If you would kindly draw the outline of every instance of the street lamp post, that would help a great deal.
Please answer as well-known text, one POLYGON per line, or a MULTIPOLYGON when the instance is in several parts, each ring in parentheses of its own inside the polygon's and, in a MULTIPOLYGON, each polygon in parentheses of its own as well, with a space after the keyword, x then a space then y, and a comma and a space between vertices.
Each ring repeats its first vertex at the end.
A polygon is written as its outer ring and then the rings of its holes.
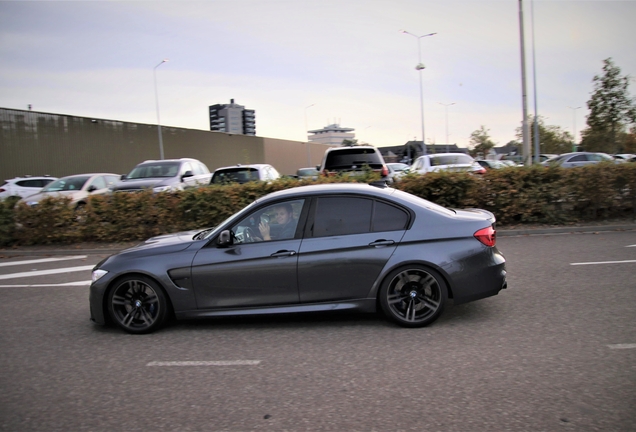
POLYGON ((573 115, 573 146, 572 150, 573 152, 577 150, 576 141, 576 132, 577 134, 576 125, 576 110, 581 108, 581 106, 577 107, 572 107, 568 106, 568 108, 572 109, 573 115))
POLYGON ((444 106, 445 108, 445 117, 446 137, 446 153, 450 152, 449 151, 449 142, 448 123, 448 107, 453 105, 456 103, 443 104, 445 103, 438 102, 439 104, 444 106))
POLYGON ((157 86, 156 69, 164 63, 169 61, 168 59, 164 59, 158 64, 153 68, 153 72, 155 92, 156 110, 157 114, 158 134, 160 154, 160 159, 163 160, 164 158, 163 142, 162 137, 162 133, 160 121, 160 115, 158 95, 157 86))
POLYGON ((305 129, 307 136, 307 140, 306 144, 307 148, 307 157, 308 163, 307 167, 311 167, 311 157, 309 139, 308 123, 307 118, 307 110, 315 105, 316 104, 312 104, 306 107, 304 112, 305 114, 305 129))
POLYGON ((424 155, 427 153, 425 139, 424 107, 423 98, 422 71, 425 67, 421 60, 421 45, 420 40, 425 37, 436 35, 438 33, 431 33, 419 36, 409 32, 403 29, 401 32, 412 36, 416 38, 418 43, 418 63, 415 68, 419 73, 420 106, 421 110, 421 122, 422 144, 422 151, 424 155))

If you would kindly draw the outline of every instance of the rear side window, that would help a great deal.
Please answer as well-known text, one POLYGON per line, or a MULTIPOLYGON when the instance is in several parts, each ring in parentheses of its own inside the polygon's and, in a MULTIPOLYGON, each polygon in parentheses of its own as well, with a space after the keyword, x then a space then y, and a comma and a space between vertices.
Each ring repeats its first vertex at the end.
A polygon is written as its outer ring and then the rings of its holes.
POLYGON ((408 223, 408 214, 403 210, 399 208, 380 201, 375 201, 372 230, 375 232, 387 231, 404 230, 408 223))
POLYGON ((319 237, 348 235, 375 232, 401 230, 406 229, 409 218, 408 213, 401 209, 389 204, 371 199, 354 197, 324 197, 318 199, 316 208, 313 229, 313 237, 319 237))
POLYGON ((366 165, 373 167, 381 166, 383 163, 381 156, 375 149, 361 148, 354 148, 341 149, 329 152, 327 155, 325 163, 325 169, 341 169, 356 166, 360 167, 366 165))

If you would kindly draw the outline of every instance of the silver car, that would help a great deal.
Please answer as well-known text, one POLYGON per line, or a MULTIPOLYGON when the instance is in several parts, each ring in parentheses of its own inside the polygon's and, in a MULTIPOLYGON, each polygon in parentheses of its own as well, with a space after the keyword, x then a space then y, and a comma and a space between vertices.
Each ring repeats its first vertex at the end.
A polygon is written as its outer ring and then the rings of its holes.
POLYGON ((573 152, 571 153, 566 153, 542 162, 542 166, 560 166, 564 168, 569 168, 597 164, 603 162, 618 163, 613 157, 604 153, 590 152, 573 152))
POLYGON ((445 171, 470 172, 471 173, 483 174, 486 170, 469 155, 461 153, 439 153, 437 154, 430 154, 418 157, 414 162, 409 170, 410 173, 425 174, 430 172, 445 171))
POLYGON ((70 205, 77 208, 86 204, 89 196, 104 194, 108 193, 113 184, 119 179, 119 175, 111 173, 89 173, 63 177, 50 183, 38 193, 24 198, 19 201, 25 203, 30 206, 35 206, 42 200, 48 197, 65 197, 70 198, 70 205))
POLYGON ((137 165, 129 174, 121 176, 121 179, 112 188, 113 191, 133 192, 150 189, 155 192, 165 192, 181 190, 209 185, 212 176, 207 166, 198 160, 189 158, 182 158, 180 159, 154 160, 148 160, 137 165))
POLYGON ((91 319, 98 324, 113 323, 129 333, 146 333, 160 328, 171 315, 181 319, 268 314, 332 311, 375 312, 378 308, 391 320, 404 327, 419 327, 432 323, 441 315, 448 298, 459 304, 495 295, 507 286, 505 260, 496 247, 495 216, 486 210, 450 210, 400 190, 363 184, 346 183, 302 186, 273 193, 257 200, 213 229, 159 236, 103 260, 93 268, 89 299, 91 319))

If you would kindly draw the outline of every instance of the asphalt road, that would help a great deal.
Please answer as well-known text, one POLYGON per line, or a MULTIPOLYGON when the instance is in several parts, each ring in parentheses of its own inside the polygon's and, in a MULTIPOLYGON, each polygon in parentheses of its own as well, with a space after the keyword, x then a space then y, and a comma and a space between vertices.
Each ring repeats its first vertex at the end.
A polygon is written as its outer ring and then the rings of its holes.
POLYGON ((0 431, 176 431, 251 430, 400 431, 636 431, 636 231, 621 232, 501 237, 497 244, 508 260, 509 288, 493 298, 458 306, 450 305, 438 321, 426 329, 403 329, 376 315, 312 315, 218 320, 175 323, 152 335, 134 336, 90 323, 88 308, 89 268, 104 256, 97 253, 77 258, 81 251, 68 251, 73 258, 61 261, 23 263, 49 257, 24 255, 0 258, 0 431), (36 275, 32 272, 75 267, 75 271, 36 275))

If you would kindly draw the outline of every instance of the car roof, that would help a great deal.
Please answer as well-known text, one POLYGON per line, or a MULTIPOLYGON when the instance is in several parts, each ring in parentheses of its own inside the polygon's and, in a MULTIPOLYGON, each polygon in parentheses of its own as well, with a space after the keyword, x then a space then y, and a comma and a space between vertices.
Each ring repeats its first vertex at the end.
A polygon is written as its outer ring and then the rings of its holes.
POLYGON ((237 165, 221 167, 216 169, 215 172, 217 171, 229 169, 244 168, 255 168, 259 169, 265 167, 272 166, 269 164, 237 164, 237 165))
POLYGON ((295 197, 301 195, 338 194, 345 194, 350 193, 367 194, 377 196, 391 196, 396 190, 385 186, 374 186, 362 183, 328 183, 324 184, 300 186, 271 193, 261 198, 257 201, 263 200, 264 198, 271 199, 276 199, 288 197, 295 197))
POLYGON ((74 177, 87 176, 91 176, 108 175, 120 177, 120 174, 108 173, 83 173, 81 174, 77 174, 66 176, 59 178, 60 180, 74 177))

